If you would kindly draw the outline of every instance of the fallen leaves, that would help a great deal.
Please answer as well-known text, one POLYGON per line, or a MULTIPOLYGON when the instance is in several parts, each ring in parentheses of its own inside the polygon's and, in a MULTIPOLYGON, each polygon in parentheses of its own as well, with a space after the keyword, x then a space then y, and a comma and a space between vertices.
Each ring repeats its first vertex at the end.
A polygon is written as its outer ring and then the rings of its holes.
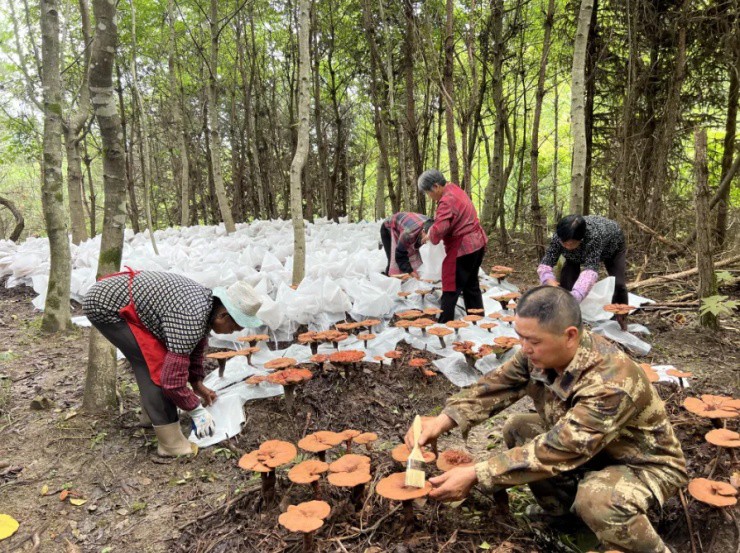
POLYGON ((14 518, 9 515, 5 514, 0 514, 0 541, 5 539, 13 535, 18 529, 20 525, 14 518))

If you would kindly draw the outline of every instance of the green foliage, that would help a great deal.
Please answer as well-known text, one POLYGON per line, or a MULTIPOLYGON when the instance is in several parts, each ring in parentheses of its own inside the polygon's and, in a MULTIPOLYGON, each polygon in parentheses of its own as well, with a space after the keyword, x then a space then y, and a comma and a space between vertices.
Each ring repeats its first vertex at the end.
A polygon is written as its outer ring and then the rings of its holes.
POLYGON ((728 296, 717 295, 701 298, 700 315, 711 314, 715 316, 726 315, 731 315, 740 305, 740 301, 734 300, 730 300, 728 296))
POLYGON ((715 273, 716 280, 718 285, 727 284, 731 283, 735 280, 732 274, 728 271, 719 271, 715 273))

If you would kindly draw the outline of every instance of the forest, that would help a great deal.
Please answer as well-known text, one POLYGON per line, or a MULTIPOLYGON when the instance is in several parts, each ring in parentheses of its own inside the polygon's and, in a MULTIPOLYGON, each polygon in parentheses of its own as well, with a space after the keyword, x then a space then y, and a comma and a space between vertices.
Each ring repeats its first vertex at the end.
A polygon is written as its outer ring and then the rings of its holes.
MULTIPOLYGON (((692 398, 740 397, 740 141, 736 130, 740 95, 740 0, 139 0, 0 0, 0 442, 0 502, 0 551, 398 551, 584 552, 600 545, 584 524, 541 525, 524 514, 533 497, 525 485, 510 488, 507 501, 479 490, 454 508, 430 499, 397 503, 379 497, 380 480, 400 468, 390 457, 416 415, 440 415, 448 397, 509 360, 520 345, 512 323, 519 294, 539 284, 538 268, 559 220, 570 214, 603 216, 619 223, 627 245, 626 267, 630 329, 610 336, 604 299, 586 325, 614 340, 646 370, 675 430, 692 479, 713 478, 737 491, 740 475, 736 454, 739 408, 714 419, 690 408, 692 398), (181 273, 214 290, 244 279, 262 296, 260 337, 245 350, 243 335, 210 339, 206 366, 221 391, 249 390, 238 406, 242 428, 201 449, 194 459, 159 459, 156 436, 139 426, 139 383, 102 333, 81 324, 83 298, 97 279, 128 267, 181 273), (418 186, 420 174, 435 168, 470 197, 488 242, 480 270, 488 336, 467 305, 453 336, 403 324, 407 310, 434 317, 444 292, 439 274, 400 280, 379 275, 386 264, 378 231, 386 218, 403 211, 434 217, 438 206, 418 186), (362 452, 372 463, 371 481, 350 486, 298 486, 285 466, 258 474, 242 460, 274 439, 298 444, 297 461, 309 462, 300 442, 322 430, 345 436, 325 454, 333 461, 362 452), (322 528, 297 536, 278 523, 292 503, 310 499, 331 503, 322 528), (313 376, 308 382, 267 381, 268 363, 285 356, 313 376), (708 437, 714 429, 729 432, 735 446, 719 446, 708 437), (354 362, 328 356, 344 351, 364 351, 354 362), (347 332, 338 342, 309 333, 347 332), (351 441, 369 432, 377 437, 374 445, 351 441)), ((716 509, 694 498, 690 485, 649 515, 654 527, 672 550, 695 553, 740 552, 740 526, 736 505, 716 509)), ((504 420, 495 415, 464 440, 452 435, 443 444, 471 458, 484 459, 503 447, 504 420)), ((530 403, 506 411, 534 410, 530 403)))

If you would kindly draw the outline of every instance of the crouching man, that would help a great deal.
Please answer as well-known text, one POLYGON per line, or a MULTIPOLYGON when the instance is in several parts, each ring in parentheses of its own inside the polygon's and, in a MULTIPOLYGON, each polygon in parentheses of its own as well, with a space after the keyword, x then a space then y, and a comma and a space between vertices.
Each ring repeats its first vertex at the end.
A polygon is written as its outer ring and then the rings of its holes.
MULTIPOLYGON (((661 553, 670 552, 646 516, 650 505, 661 504, 687 482, 685 460, 662 402, 640 367, 612 343, 583 329, 580 310, 576 300, 563 288, 544 286, 527 291, 519 301, 515 325, 523 347, 513 358, 449 400, 441 415, 424 423, 419 443, 424 446, 456 426, 466 437, 472 426, 481 423, 527 395, 533 399, 537 413, 512 415, 505 423, 502 436, 509 449, 471 467, 455 468, 429 481, 435 487, 430 496, 442 501, 457 501, 468 495, 474 484, 491 491, 527 483, 537 501, 534 511, 555 516, 574 512, 593 530, 605 547, 628 552, 661 553)), ((409 430, 405 441, 411 448, 414 438, 409 430)))

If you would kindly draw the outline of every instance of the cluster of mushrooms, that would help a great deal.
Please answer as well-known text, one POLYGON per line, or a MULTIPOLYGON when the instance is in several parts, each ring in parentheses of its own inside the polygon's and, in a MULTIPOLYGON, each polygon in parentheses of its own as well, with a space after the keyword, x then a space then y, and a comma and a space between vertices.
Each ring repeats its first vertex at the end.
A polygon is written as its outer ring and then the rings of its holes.
MULTIPOLYGON (((269 440, 264 442, 255 450, 242 456, 237 464, 245 471, 259 473, 261 477, 262 503, 263 507, 273 507, 278 504, 276 497, 277 468, 289 466, 295 459, 301 449, 303 459, 287 471, 287 479, 297 486, 310 486, 311 500, 289 506, 278 518, 279 524, 292 532, 303 534, 303 551, 312 551, 314 546, 314 532, 321 528, 331 513, 331 506, 326 500, 331 494, 327 493, 326 484, 340 491, 348 490, 347 502, 357 510, 361 510, 367 485, 372 479, 372 464, 373 444, 379 439, 376 433, 347 429, 341 432, 321 431, 306 435, 295 445, 283 440, 269 440), (353 446, 365 447, 362 454, 352 451, 353 446), (333 459, 327 458, 331 451, 333 459)), ((432 488, 428 482, 421 488, 405 486, 405 472, 399 471, 380 479, 370 493, 374 493, 393 502, 400 502, 403 524, 408 525, 414 522, 413 501, 427 496, 432 488)), ((425 463, 436 463, 437 468, 443 472, 459 466, 471 466, 474 462, 473 457, 464 451, 448 450, 438 454, 435 443, 433 450, 423 450, 425 463)), ((410 452, 405 444, 400 444, 391 450, 391 457, 404 468, 410 452)))

